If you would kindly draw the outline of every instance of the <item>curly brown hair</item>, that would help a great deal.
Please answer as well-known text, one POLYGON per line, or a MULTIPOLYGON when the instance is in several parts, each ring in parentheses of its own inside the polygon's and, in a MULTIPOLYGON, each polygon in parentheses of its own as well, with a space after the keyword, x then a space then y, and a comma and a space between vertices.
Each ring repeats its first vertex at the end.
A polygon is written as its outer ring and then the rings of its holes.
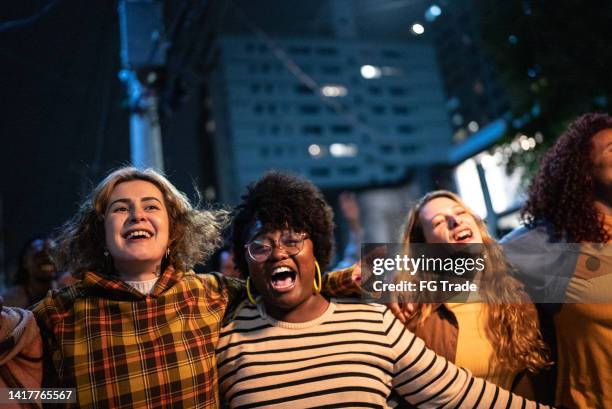
MULTIPOLYGON (((445 197, 454 201, 466 210, 474 218, 482 236, 486 262, 481 281, 479 293, 486 304, 487 317, 486 334, 495 352, 495 359, 499 365, 512 370, 527 370, 536 372, 549 364, 547 358, 548 350, 541 336, 536 308, 529 300, 522 284, 509 274, 511 267, 505 259, 501 248, 489 234, 483 221, 454 193, 443 190, 428 192, 410 211, 403 232, 402 241, 405 251, 411 243, 425 243, 426 239, 420 220, 420 212, 427 203, 436 198, 445 197)), ((429 310, 428 304, 420 304, 414 318, 422 324, 429 310)))
POLYGON ((612 238, 605 231, 603 219, 594 207, 594 166, 591 159, 592 137, 597 133, 606 129, 612 129, 612 116, 601 113, 588 113, 576 119, 545 154, 538 171, 528 190, 528 199, 520 214, 529 227, 540 221, 552 223, 556 239, 564 239, 570 242, 583 242, 606 243, 612 238))
POLYGON ((323 271, 329 265, 333 252, 333 211, 318 188, 309 181, 301 177, 275 171, 267 173, 255 183, 249 186, 246 193, 242 196, 240 204, 236 207, 231 238, 236 266, 243 276, 248 276, 248 266, 244 249, 247 239, 248 231, 254 220, 259 220, 266 231, 282 230, 288 227, 295 231, 307 233, 312 241, 314 255, 323 271))
POLYGON ((162 192, 168 212, 170 225, 169 245, 170 253, 165 263, 183 271, 190 269, 196 264, 205 261, 222 243, 221 230, 226 226, 229 219, 229 212, 222 210, 200 210, 192 205, 186 195, 173 186, 162 174, 152 169, 143 170, 132 167, 122 167, 112 172, 94 188, 92 192, 84 201, 75 215, 63 225, 57 238, 58 246, 54 257, 61 271, 70 271, 75 278, 82 278, 84 273, 90 271, 107 275, 115 275, 114 269, 105 256, 105 234, 103 217, 110 197, 115 186, 127 181, 140 180, 150 182, 162 192))

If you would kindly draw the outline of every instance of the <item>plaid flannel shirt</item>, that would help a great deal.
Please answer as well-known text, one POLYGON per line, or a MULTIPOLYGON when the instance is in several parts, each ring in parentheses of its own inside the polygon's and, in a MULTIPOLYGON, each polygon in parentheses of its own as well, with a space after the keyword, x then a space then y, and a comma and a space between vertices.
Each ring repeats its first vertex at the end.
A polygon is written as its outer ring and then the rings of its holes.
MULTIPOLYGON (((50 295, 34 307, 34 313, 39 323, 45 344, 47 362, 43 384, 49 387, 76 387, 78 407, 219 408, 215 351, 218 340, 221 322, 226 313, 246 298, 242 282, 214 274, 198 275, 192 272, 179 272, 169 268, 162 274, 151 294, 144 295, 123 281, 89 272, 81 282, 50 295)), ((324 285, 327 295, 359 295, 359 288, 352 280, 352 269, 348 268, 328 275, 324 285)))

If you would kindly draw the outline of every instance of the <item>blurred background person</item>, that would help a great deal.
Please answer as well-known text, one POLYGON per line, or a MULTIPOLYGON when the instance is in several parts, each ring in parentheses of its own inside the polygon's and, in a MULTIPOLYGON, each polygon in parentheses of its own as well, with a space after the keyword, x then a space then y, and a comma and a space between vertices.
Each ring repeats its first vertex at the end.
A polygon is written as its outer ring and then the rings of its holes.
POLYGON ((336 265, 334 269, 339 269, 348 267, 356 263, 360 258, 360 254, 364 231, 361 224, 359 204, 356 195, 352 192, 347 192, 345 191, 340 194, 338 199, 341 213, 348 224, 349 228, 348 233, 349 235, 347 243, 342 254, 342 258, 336 265))
POLYGON ((241 278, 240 274, 235 265, 233 251, 227 248, 220 251, 219 256, 219 269, 222 274, 227 277, 236 278, 241 278))
MULTIPOLYGON (((518 281, 509 275, 510 267, 505 259, 500 246, 491 238, 482 220, 456 195, 448 191, 435 191, 426 195, 410 210, 402 238, 405 251, 409 251, 409 244, 424 243, 485 244, 479 250, 483 251, 486 269, 474 277, 479 284, 478 294, 471 294, 467 302, 443 302, 418 304, 415 311, 408 318, 407 327, 424 339, 428 347, 457 365, 468 369, 475 375, 521 395, 545 403, 552 398, 552 388, 543 381, 535 385, 531 377, 548 365, 545 345, 540 334, 536 309, 518 281)), ((423 272, 418 272, 412 277, 417 277, 423 272)))
POLYGON ((50 239, 41 237, 37 237, 28 241, 21 250, 18 261, 18 267, 14 279, 14 285, 6 289, 2 296, 4 300, 4 305, 15 307, 25 308, 34 304, 46 296, 49 290, 56 288, 57 269, 51 258, 51 253, 56 246, 54 241, 50 239))
POLYGON ((556 405, 572 408, 612 408, 612 272, 612 266, 607 257, 600 257, 603 251, 609 254, 612 241, 612 116, 602 113, 590 113, 577 118, 547 152, 529 189, 527 201, 522 211, 525 224, 502 239, 509 250, 508 257, 517 269, 517 277, 524 283, 534 299, 547 299, 555 302, 540 305, 548 342, 557 353, 556 405), (554 243, 580 243, 566 251, 555 250, 554 243), (525 257, 522 250, 542 254, 546 257, 525 257))

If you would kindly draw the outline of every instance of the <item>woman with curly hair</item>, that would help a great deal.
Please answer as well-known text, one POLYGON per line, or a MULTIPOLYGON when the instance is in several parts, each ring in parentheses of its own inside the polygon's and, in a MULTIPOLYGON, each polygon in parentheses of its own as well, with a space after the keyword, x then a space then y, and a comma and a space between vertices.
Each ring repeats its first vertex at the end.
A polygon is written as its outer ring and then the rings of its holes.
POLYGON ((557 405, 575 408, 612 407, 612 301, 612 267, 610 260, 612 237, 612 116, 601 113, 589 113, 578 118, 545 154, 540 167, 530 187, 527 202, 522 212, 526 224, 503 238, 509 259, 517 269, 517 277, 526 284, 526 289, 534 299, 557 304, 542 304, 540 308, 545 315, 550 334, 546 338, 556 350, 558 357, 556 399, 557 405), (546 256, 530 257, 537 254, 546 256))
MULTIPOLYGON (((535 374, 547 365, 545 346, 539 331, 537 312, 520 283, 509 275, 510 268, 504 257, 501 248, 490 236, 483 221, 470 210, 457 195, 443 190, 427 193, 409 212, 402 239, 404 251, 409 253, 420 243, 449 243, 457 248, 461 245, 471 245, 483 254, 484 268, 475 279, 480 283, 476 297, 481 302, 454 302, 418 303, 407 321, 407 326, 426 341, 428 347, 460 366, 471 370, 474 374, 507 389, 516 388, 517 393, 533 398, 535 391, 525 374, 535 374)), ((539 400, 547 398, 540 389, 538 396, 539 400)), ((412 276, 422 278, 425 272, 421 271, 412 276)))
POLYGON ((247 279, 248 300, 239 309, 231 322, 222 329, 217 351, 220 389, 231 408, 263 407, 288 408, 317 407, 389 407, 388 400, 392 389, 406 401, 420 407, 475 407, 479 408, 536 407, 536 403, 528 401, 474 376, 468 371, 454 365, 427 348, 422 340, 413 334, 384 306, 356 301, 331 299, 320 294, 321 273, 330 261, 333 244, 333 213, 320 191, 307 180, 281 173, 269 173, 249 187, 237 209, 233 225, 232 241, 238 269, 247 279))
POLYGON ((216 376, 214 352, 218 328, 230 301, 240 296, 241 286, 214 275, 197 276, 191 269, 193 265, 209 256, 221 242, 220 230, 227 219, 227 211, 199 211, 163 176, 154 170, 125 167, 110 173, 93 191, 72 219, 65 224, 58 239, 57 263, 60 268, 70 271, 80 281, 43 299, 33 310, 41 329, 48 363, 44 375, 44 385, 51 387, 75 387, 78 407, 192 407, 215 406, 218 401, 215 384, 216 376))
POLYGON ((527 202, 521 212, 528 225, 532 227, 542 220, 550 224, 553 230, 553 237, 557 240, 563 239, 568 242, 575 243, 587 242, 596 243, 608 243, 612 238, 609 219, 612 215, 612 147, 610 143, 612 139, 612 119, 610 115, 593 113, 584 115, 577 119, 546 153, 543 158, 539 169, 529 189, 527 202))

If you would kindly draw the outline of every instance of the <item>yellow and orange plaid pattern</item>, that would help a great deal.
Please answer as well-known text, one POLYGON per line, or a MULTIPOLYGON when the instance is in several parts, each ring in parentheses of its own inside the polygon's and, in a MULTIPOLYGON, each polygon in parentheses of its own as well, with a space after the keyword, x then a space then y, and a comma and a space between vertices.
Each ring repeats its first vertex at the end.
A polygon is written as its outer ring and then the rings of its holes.
MULTIPOLYGON (((144 295, 120 280, 88 272, 81 282, 52 294, 35 306, 34 310, 43 336, 47 361, 43 383, 49 387, 73 387, 77 389, 78 407, 219 408, 215 351, 223 317, 246 297, 243 283, 215 274, 197 275, 192 272, 180 272, 169 267, 159 279, 151 294, 144 295)), ((351 278, 353 272, 350 268, 326 275, 324 290, 331 295, 357 295, 358 287, 351 278)))

